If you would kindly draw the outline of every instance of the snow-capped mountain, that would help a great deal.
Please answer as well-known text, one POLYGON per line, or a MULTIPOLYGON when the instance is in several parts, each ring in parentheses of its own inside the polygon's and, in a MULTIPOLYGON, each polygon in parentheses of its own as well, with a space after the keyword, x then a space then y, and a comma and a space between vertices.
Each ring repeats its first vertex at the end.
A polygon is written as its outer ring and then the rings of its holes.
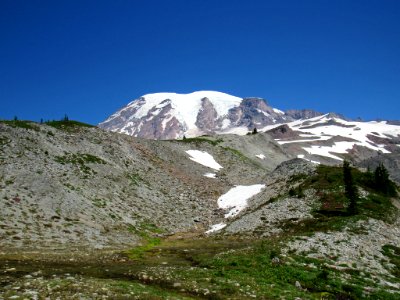
POLYGON ((99 127, 112 131, 149 139, 173 139, 198 136, 205 134, 233 134, 244 135, 256 128, 260 132, 268 132, 289 156, 302 158, 317 163, 334 164, 339 163, 345 158, 350 159, 355 162, 370 161, 378 157, 392 160, 391 156, 400 154, 400 126, 384 121, 373 121, 369 122, 351 121, 340 115, 334 113, 324 114, 311 110, 289 110, 285 112, 269 106, 263 98, 242 98, 219 92, 209 91, 201 91, 188 94, 164 93, 148 94, 136 99, 101 123, 99 127))
POLYGON ((278 143, 288 152, 302 158, 315 162, 332 163, 341 161, 346 157, 350 157, 356 161, 360 161, 384 154, 400 153, 400 126, 388 124, 386 121, 357 122, 353 121, 347 121, 337 117, 337 115, 327 114, 313 118, 298 120, 282 125, 265 126, 262 130, 273 136, 278 143))
POLYGON ((112 131, 139 137, 155 139, 175 139, 185 136, 190 137, 214 133, 245 132, 268 125, 289 122, 302 117, 310 116, 314 117, 322 114, 308 110, 299 111, 293 110, 286 113, 270 106, 261 98, 242 98, 215 91, 199 91, 188 94, 162 93, 148 94, 132 101, 126 106, 112 115, 106 120, 98 125, 99 127, 112 131))

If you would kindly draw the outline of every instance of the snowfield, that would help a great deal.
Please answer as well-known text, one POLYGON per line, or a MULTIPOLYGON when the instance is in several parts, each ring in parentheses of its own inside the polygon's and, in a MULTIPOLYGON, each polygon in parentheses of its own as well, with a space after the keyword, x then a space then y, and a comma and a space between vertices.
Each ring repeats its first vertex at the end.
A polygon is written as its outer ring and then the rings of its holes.
POLYGON ((239 185, 232 188, 226 193, 221 196, 218 200, 218 204, 219 208, 226 209, 231 209, 227 214, 225 214, 225 218, 230 218, 238 215, 241 211, 247 207, 247 200, 257 194, 261 192, 261 190, 266 186, 263 184, 255 184, 257 185, 243 186, 239 185))
POLYGON ((219 224, 212 225, 210 229, 204 233, 208 234, 218 231, 224 228, 225 226, 226 228, 226 224, 224 223, 217 223, 219 224))
POLYGON ((221 165, 216 162, 212 155, 204 151, 194 150, 187 150, 186 153, 190 156, 189 158, 194 161, 202 165, 213 169, 218 171, 219 170, 223 168, 221 165))
MULTIPOLYGON (((310 155, 316 155, 323 156, 342 161, 342 159, 334 153, 345 154, 356 145, 361 146, 384 153, 391 153, 385 147, 385 145, 380 145, 369 139, 368 135, 375 136, 381 138, 386 138, 395 137, 400 135, 400 126, 387 124, 386 121, 379 122, 375 121, 367 122, 356 122, 343 120, 339 118, 331 117, 328 114, 305 120, 299 120, 287 124, 293 131, 300 132, 299 136, 308 139, 288 140, 276 140, 280 145, 296 143, 317 143, 316 145, 311 145, 307 147, 301 147, 310 155), (342 141, 334 142, 332 146, 322 145, 318 145, 319 141, 324 141, 329 140, 337 136, 352 140, 354 141, 342 141)), ((277 126, 270 126, 264 129, 268 130, 277 126)))
MULTIPOLYGON (((230 109, 239 106, 243 98, 236 97, 225 93, 213 91, 198 91, 189 94, 167 93, 159 93, 147 94, 140 97, 145 101, 133 101, 127 106, 131 108, 139 108, 135 114, 135 118, 139 119, 146 115, 154 108, 160 109, 166 105, 171 104, 176 117, 180 123, 185 125, 187 128, 187 134, 189 137, 191 132, 195 133, 199 130, 195 124, 198 112, 201 108, 203 98, 208 98, 213 105, 219 117, 227 114, 230 109)), ((229 123, 225 123, 224 126, 229 126, 229 123)))
POLYGON ((214 173, 207 173, 203 175, 206 177, 211 178, 216 178, 216 174, 214 173))

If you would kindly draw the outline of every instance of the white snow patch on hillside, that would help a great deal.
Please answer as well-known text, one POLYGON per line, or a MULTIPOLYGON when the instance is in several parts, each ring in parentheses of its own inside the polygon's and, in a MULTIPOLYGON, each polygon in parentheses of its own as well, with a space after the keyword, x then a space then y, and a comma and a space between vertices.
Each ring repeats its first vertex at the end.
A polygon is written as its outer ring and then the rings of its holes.
POLYGON ((320 162, 312 160, 305 158, 305 155, 301 154, 300 154, 296 156, 298 157, 296 158, 300 158, 315 164, 320 164, 320 162))
POLYGON ((284 115, 285 113, 282 111, 278 109, 274 108, 273 107, 273 111, 278 114, 284 115))
POLYGON ((328 140, 332 138, 332 136, 320 136, 313 139, 309 139, 291 140, 286 140, 284 141, 280 140, 278 141, 276 140, 280 145, 292 143, 310 142, 317 141, 328 140))
POLYGON ((208 234, 218 231, 224 228, 225 226, 226 228, 226 224, 222 223, 217 223, 219 224, 212 225, 210 229, 204 233, 208 234))
POLYGON ((319 155, 332 158, 338 160, 342 161, 343 159, 331 153, 331 152, 336 153, 347 153, 347 150, 351 149, 355 143, 353 142, 347 142, 343 141, 345 142, 337 142, 332 146, 321 146, 313 145, 310 147, 304 147, 302 148, 310 154, 312 154, 319 155))
POLYGON ((231 122, 229 119, 225 119, 222 121, 222 125, 221 128, 224 129, 228 128, 230 126, 231 122))
POLYGON ((266 186, 263 184, 255 184, 257 185, 243 186, 239 185, 232 188, 226 193, 221 196, 218 200, 218 204, 219 208, 226 209, 231 209, 227 214, 225 214, 225 218, 230 218, 236 216, 241 211, 247 207, 247 200, 257 194, 261 192, 261 190, 266 186))
POLYGON ((186 153, 188 153, 190 157, 189 158, 194 161, 200 164, 213 169, 217 170, 217 171, 224 167, 221 166, 221 165, 216 162, 212 155, 204 151, 194 150, 187 150, 186 153))
POLYGON ((246 135, 249 131, 250 130, 246 127, 234 127, 229 129, 228 129, 224 131, 218 131, 217 134, 231 134, 242 135, 246 135))
POLYGON ((270 117, 270 114, 269 113, 264 111, 260 109, 256 109, 257 111, 267 117, 270 117))
POLYGON ((281 123, 277 123, 279 124, 268 125, 264 127, 257 131, 262 132, 260 131, 264 132, 274 129, 277 127, 284 125, 281 123))
POLYGON ((259 155, 254 155, 257 157, 263 160, 265 159, 265 155, 263 154, 257 154, 259 155))
POLYGON ((214 173, 207 173, 203 175, 206 177, 211 178, 216 178, 216 174, 214 173))
POLYGON ((173 116, 169 115, 167 115, 166 118, 165 117, 162 121, 162 125, 161 123, 162 127, 162 129, 165 130, 166 126, 168 123, 169 122, 173 119, 173 116))

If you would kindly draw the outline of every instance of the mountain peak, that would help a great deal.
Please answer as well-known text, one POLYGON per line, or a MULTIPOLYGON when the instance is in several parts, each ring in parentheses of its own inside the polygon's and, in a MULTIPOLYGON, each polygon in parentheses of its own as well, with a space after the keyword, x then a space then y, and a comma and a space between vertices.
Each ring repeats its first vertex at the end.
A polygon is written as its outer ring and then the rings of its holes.
MULTIPOLYGON (((188 94, 183 94, 168 92, 146 94, 132 101, 126 106, 112 115, 98 126, 111 131, 123 133, 137 137, 156 139, 176 139, 184 136, 191 137, 206 134, 225 133, 234 131, 244 133, 255 128, 261 128, 269 125, 289 122, 299 118, 294 117, 268 105, 267 101, 258 97, 249 97, 243 98, 216 91, 196 91, 188 94)), ((309 112, 309 115, 314 116, 321 114, 309 112)), ((301 112, 293 115, 305 116, 301 112)))

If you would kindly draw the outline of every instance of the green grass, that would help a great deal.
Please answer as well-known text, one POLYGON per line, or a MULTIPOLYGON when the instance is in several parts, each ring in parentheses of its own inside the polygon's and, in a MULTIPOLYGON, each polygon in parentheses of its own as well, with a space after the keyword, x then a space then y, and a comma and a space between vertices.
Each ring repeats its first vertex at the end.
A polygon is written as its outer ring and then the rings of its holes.
MULTIPOLYGON (((193 240, 189 245, 187 241, 168 242, 166 247, 163 241, 160 246, 152 245, 151 251, 139 253, 143 261, 154 261, 156 252, 159 260, 168 259, 161 256, 168 254, 169 267, 168 272, 160 282, 180 282, 185 290, 191 293, 207 289, 214 292, 209 299, 248 299, 254 297, 265 299, 293 299, 297 297, 304 299, 395 299, 391 294, 385 291, 367 276, 352 268, 337 270, 328 266, 333 263, 328 259, 320 259, 310 258, 295 254, 280 255, 281 249, 285 244, 285 239, 279 238, 259 241, 254 240, 241 241, 241 247, 229 246, 229 239, 223 240, 207 239, 193 240), (364 291, 364 287, 374 287, 373 292, 364 291), (175 260, 171 260, 171 251, 175 251, 175 260), (302 289, 296 288, 296 280, 300 283, 302 289), (184 264, 182 260, 192 263, 188 266, 184 264), (278 256, 279 261, 275 262, 278 256)), ((152 269, 148 273, 155 276, 160 273, 152 269)))
POLYGON ((0 146, 4 146, 10 143, 12 141, 6 137, 0 137, 0 146))
POLYGON ((71 164, 77 166, 83 173, 87 175, 92 175, 97 173, 85 164, 106 164, 106 162, 102 159, 96 156, 90 154, 84 153, 68 153, 62 156, 57 156, 53 159, 57 162, 64 165, 65 164, 71 164))
POLYGON ((141 298, 135 298, 133 299, 153 300, 174 299, 178 299, 183 300, 194 299, 191 297, 182 295, 173 291, 170 291, 164 288, 159 287, 154 285, 144 285, 137 282, 131 281, 126 281, 120 280, 120 281, 112 283, 108 285, 109 289, 116 293, 125 294, 129 294, 132 296, 137 296, 141 298))
POLYGON ((140 182, 143 182, 143 180, 139 174, 135 173, 133 174, 129 174, 127 175, 130 180, 132 185, 138 186, 140 182))
POLYGON ((95 126, 85 123, 77 121, 70 120, 66 121, 67 120, 63 120, 61 121, 48 121, 44 123, 47 125, 53 127, 57 129, 68 131, 74 130, 80 127, 88 128, 95 127, 95 126))
POLYGON ((161 244, 161 239, 157 237, 154 237, 155 234, 159 234, 165 232, 159 228, 155 225, 149 222, 144 221, 135 226, 129 225, 128 230, 141 238, 141 245, 131 249, 127 251, 128 257, 132 259, 138 259, 142 258, 145 252, 150 250, 157 246, 161 244))
POLYGON ((243 154, 243 153, 236 149, 229 147, 222 147, 223 149, 232 153, 238 157, 243 160, 249 160, 249 158, 243 154))
MULTIPOLYGON (((347 208, 349 201, 345 196, 344 192, 343 171, 342 167, 336 167, 320 165, 317 170, 316 174, 304 180, 299 187, 303 190, 313 188, 316 192, 321 206, 314 212, 320 215, 333 216, 345 216, 347 213, 347 208)), ((388 222, 393 221, 397 209, 393 205, 390 198, 382 193, 374 187, 373 181, 370 173, 360 171, 356 169, 352 169, 352 175, 356 186, 368 192, 366 198, 358 197, 357 203, 358 215, 365 217, 370 217, 388 222)))
POLYGON ((392 269, 392 273, 399 281, 400 283, 400 248, 393 245, 384 245, 382 248, 382 253, 390 259, 390 263, 394 265, 394 268, 392 269))
POLYGON ((96 156, 89 154, 81 153, 77 153, 75 154, 71 153, 63 156, 56 156, 55 159, 58 162, 62 164, 68 164, 83 165, 87 163, 98 164, 106 164, 106 162, 102 159, 96 156))
POLYGON ((176 140, 176 141, 184 143, 196 143, 194 144, 201 143, 208 143, 214 146, 218 145, 219 143, 223 142, 223 140, 219 138, 215 140, 210 139, 203 137, 195 137, 193 138, 185 138, 181 140, 176 140))
POLYGON ((105 208, 107 205, 106 200, 97 198, 93 199, 92 200, 93 205, 95 205, 97 207, 101 208, 105 208))

